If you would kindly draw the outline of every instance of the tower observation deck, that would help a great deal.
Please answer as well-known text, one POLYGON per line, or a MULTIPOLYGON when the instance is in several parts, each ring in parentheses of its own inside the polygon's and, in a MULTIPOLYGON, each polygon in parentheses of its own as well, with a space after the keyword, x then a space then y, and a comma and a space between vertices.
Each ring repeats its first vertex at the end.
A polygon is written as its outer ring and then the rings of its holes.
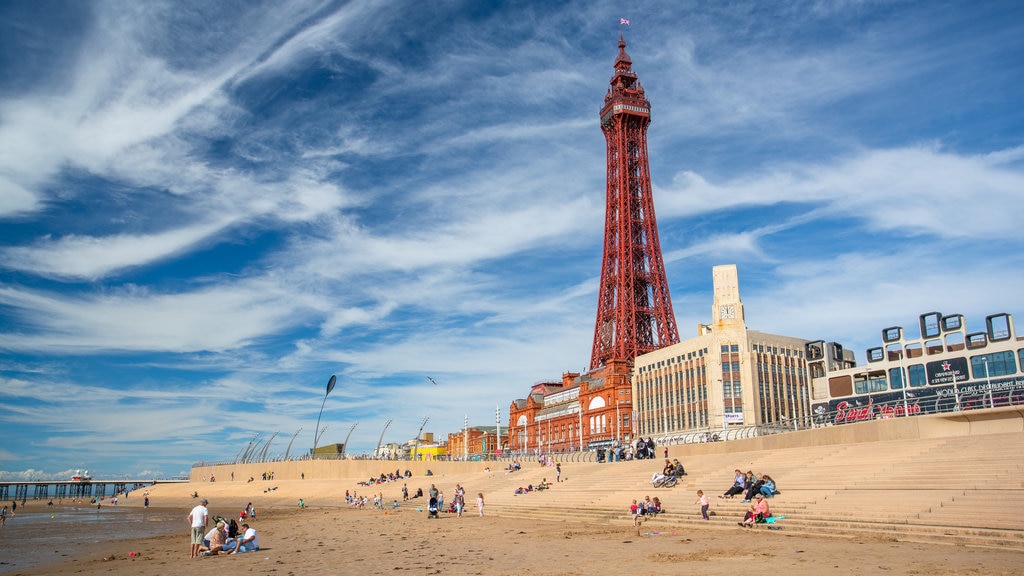
POLYGON ((632 68, 632 62, 625 50, 626 44, 620 34, 619 52, 614 64, 614 73, 600 113, 601 127, 606 139, 607 160, 606 210, 603 257, 591 363, 591 369, 595 369, 614 359, 631 363, 636 356, 679 342, 678 331, 669 293, 654 211, 647 146, 647 128, 651 121, 650 104, 632 68))

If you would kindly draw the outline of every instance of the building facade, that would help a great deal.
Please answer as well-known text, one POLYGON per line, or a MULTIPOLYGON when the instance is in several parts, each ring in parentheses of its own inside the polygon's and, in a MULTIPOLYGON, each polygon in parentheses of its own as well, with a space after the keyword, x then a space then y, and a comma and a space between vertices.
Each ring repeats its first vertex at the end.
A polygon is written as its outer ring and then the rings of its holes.
POLYGON ((534 385, 529 396, 513 401, 510 407, 508 449, 518 453, 545 453, 585 450, 611 446, 617 443, 628 444, 635 436, 632 414, 631 388, 629 382, 629 364, 624 361, 609 361, 607 365, 583 374, 570 372, 563 374, 562 382, 547 382, 534 385))
POLYGON ((746 326, 744 309, 739 290, 738 273, 735 265, 713 267, 714 297, 711 324, 699 324, 697 337, 637 357, 632 375, 632 394, 637 413, 637 433, 644 437, 664 438, 699 433, 714 435, 734 427, 774 424, 785 426, 810 418, 810 386, 805 355, 806 340, 749 330, 746 326))
POLYGON ((498 437, 499 432, 497 426, 477 426, 467 428, 462 431, 449 433, 446 448, 449 459, 456 460, 460 459, 487 458, 500 454, 502 447, 498 437))

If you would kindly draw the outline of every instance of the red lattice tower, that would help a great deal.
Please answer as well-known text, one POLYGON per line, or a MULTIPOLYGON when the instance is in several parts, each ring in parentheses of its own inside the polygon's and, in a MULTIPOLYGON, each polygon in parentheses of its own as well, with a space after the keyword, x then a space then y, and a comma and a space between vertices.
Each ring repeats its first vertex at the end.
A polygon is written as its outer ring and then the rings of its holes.
POLYGON ((632 62, 625 50, 626 44, 620 34, 619 52, 614 65, 615 70, 601 113, 601 126, 606 138, 607 158, 607 189, 604 249, 591 366, 594 370, 612 359, 622 359, 631 363, 636 356, 679 342, 679 338, 666 278, 654 210, 647 149, 647 128, 650 123, 650 104, 631 66, 632 62))

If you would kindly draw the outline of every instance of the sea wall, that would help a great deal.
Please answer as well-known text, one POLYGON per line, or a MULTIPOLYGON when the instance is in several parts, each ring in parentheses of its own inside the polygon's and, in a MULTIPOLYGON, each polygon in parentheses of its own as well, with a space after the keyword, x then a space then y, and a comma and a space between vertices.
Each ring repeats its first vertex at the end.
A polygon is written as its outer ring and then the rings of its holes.
MULTIPOLYGON (((1024 432, 1024 407, 1014 406, 962 412, 884 419, 830 426, 730 441, 669 446, 670 457, 683 458, 688 455, 696 455, 828 445, 856 444, 883 441, 1024 432)), ((355 460, 304 460, 246 464, 228 464, 192 467, 190 478, 191 482, 200 482, 213 476, 217 479, 243 481, 251 477, 260 482, 263 472, 273 472, 275 479, 337 479, 368 478, 391 472, 409 470, 417 477, 424 476, 429 470, 436 474, 453 474, 481 471, 486 467, 498 468, 506 466, 507 462, 474 462, 355 460)))

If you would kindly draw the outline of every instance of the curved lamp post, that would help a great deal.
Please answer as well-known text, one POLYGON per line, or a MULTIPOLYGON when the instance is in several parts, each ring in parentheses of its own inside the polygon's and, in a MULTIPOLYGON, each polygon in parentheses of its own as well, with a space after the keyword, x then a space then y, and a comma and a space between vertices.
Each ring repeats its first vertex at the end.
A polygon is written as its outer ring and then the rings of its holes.
POLYGON ((357 426, 358 426, 359 422, 357 421, 351 426, 349 431, 345 439, 344 443, 342 447, 342 455, 344 456, 345 453, 349 444, 349 440, 352 433, 357 426))
POLYGON ((319 438, 318 435, 320 419, 321 419, 323 410, 327 397, 334 388, 336 384, 336 375, 332 375, 329 380, 326 389, 325 397, 323 401, 315 430, 314 437, 313 455, 315 458, 315 452, 319 438))
POLYGON ((420 439, 423 430, 429 420, 429 416, 425 416, 417 433, 417 436, 415 440, 411 460, 416 462, 418 449, 420 439))
POLYGON ((382 431, 378 441, 376 449, 374 453, 374 458, 380 458, 380 447, 382 443, 383 436, 388 428, 392 422, 392 419, 388 419, 385 424, 382 431))

